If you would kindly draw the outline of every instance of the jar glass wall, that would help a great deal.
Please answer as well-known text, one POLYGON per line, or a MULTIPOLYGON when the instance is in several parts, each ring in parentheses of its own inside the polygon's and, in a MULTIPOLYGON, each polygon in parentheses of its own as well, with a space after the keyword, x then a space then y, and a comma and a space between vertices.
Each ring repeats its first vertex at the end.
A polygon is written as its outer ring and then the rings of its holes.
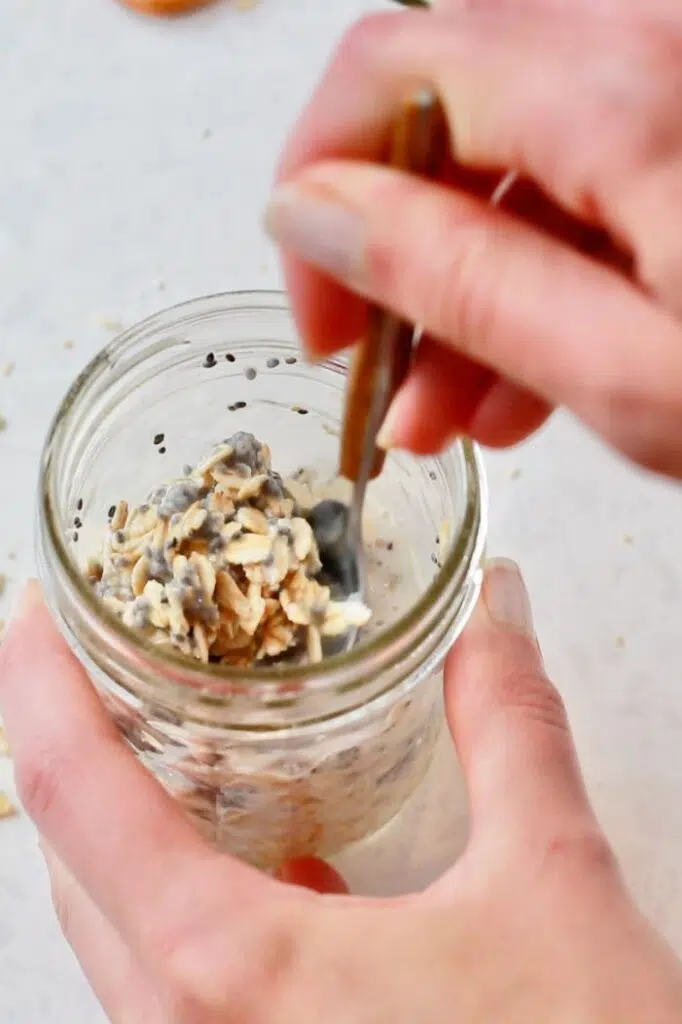
POLYGON ((86 368, 62 403, 50 432, 43 456, 38 529, 39 566, 48 601, 58 621, 130 745, 213 843, 259 865, 270 868, 286 857, 314 854, 330 856, 377 831, 396 814, 425 776, 443 720, 439 667, 445 653, 465 623, 478 594, 486 524, 484 476, 476 447, 463 439, 439 458, 423 459, 392 453, 380 478, 370 488, 366 521, 372 621, 356 650, 317 665, 245 670, 198 664, 152 644, 127 628, 104 605, 82 573, 88 556, 97 553, 110 507, 121 499, 141 503, 154 488, 178 476, 234 430, 248 431, 271 447, 273 468, 287 478, 301 468, 329 481, 336 471, 345 371, 343 358, 311 366, 301 360, 294 327, 283 297, 276 293, 244 293, 199 299, 152 317, 115 340, 86 368))

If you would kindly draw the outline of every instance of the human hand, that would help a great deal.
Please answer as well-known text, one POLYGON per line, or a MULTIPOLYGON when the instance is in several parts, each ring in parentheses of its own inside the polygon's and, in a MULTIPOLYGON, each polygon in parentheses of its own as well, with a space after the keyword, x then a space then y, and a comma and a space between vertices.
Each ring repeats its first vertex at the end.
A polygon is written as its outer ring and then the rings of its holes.
POLYGON ((642 0, 625 0, 618 17, 611 6, 579 0, 567 11, 555 0, 474 0, 459 11, 451 7, 373 16, 348 33, 281 160, 280 182, 268 212, 268 229, 289 253, 284 266, 294 310, 307 350, 321 356, 353 342, 362 332, 366 306, 351 291, 390 308, 426 329, 412 373, 390 412, 382 441, 424 453, 442 448, 458 433, 470 433, 486 444, 505 445, 520 440, 542 423, 553 406, 565 405, 630 458, 659 471, 682 477, 682 292, 682 200, 679 185, 682 162, 682 121, 678 114, 682 83, 682 16, 673 17, 670 0, 657 4, 657 20, 645 18, 642 0), (446 105, 457 161, 449 186, 423 182, 375 164, 397 104, 416 83, 431 85, 446 105), (522 181, 499 210, 485 201, 504 169, 517 169, 522 181))
POLYGON ((209 848, 123 743, 80 666, 57 633, 35 585, 30 586, 0 653, 0 700, 13 751, 20 794, 40 832, 62 928, 109 1017, 117 1024, 200 1024, 218 1022, 241 1024, 415 1024, 531 1023, 676 1024, 682 1017, 682 978, 678 963, 631 905, 613 857, 587 802, 561 700, 546 678, 521 577, 513 564, 501 559, 487 569, 481 604, 446 665, 446 712, 467 780, 472 820, 470 842, 461 860, 424 893, 389 902, 343 897, 339 876, 320 862, 286 866, 283 884, 209 848))

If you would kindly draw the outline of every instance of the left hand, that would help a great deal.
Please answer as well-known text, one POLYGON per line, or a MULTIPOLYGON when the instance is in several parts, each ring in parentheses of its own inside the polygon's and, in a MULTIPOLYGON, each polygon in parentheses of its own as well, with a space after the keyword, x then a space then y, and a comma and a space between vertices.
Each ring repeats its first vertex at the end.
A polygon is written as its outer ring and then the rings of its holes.
POLYGON ((391 901, 363 900, 344 895, 339 876, 319 861, 285 867, 286 885, 208 847, 118 735, 90 682, 52 623, 36 585, 31 585, 0 653, 0 699, 14 755, 20 796, 39 830, 61 925, 99 999, 115 1024, 401 1024, 462 1024, 584 1021, 676 1024, 682 1017, 682 971, 630 902, 615 861, 587 802, 562 702, 545 675, 522 579, 514 564, 501 559, 488 567, 480 606, 448 662, 445 681, 448 719, 466 776, 472 815, 471 839, 464 857, 425 893, 391 901))

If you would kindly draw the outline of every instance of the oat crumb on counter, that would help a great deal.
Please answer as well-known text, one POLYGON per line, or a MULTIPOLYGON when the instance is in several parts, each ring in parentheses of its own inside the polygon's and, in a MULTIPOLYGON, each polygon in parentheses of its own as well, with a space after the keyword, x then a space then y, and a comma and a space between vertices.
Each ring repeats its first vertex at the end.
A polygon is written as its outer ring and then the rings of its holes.
POLYGON ((4 377, 10 377, 13 373, 15 369, 15 362, 9 361, 0 365, 0 374, 4 377))
POLYGON ((9 818, 14 816, 18 813, 16 807, 9 798, 3 791, 0 791, 0 819, 9 818))

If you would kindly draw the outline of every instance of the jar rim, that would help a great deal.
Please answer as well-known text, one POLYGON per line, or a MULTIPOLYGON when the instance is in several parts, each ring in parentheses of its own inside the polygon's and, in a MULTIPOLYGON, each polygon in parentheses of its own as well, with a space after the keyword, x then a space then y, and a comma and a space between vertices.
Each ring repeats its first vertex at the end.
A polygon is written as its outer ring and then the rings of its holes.
MULTIPOLYGON (((244 290, 214 294, 187 300, 157 312, 126 329, 104 347, 86 366, 63 398, 50 426, 40 461, 39 514, 43 531, 56 558, 57 570, 88 626, 102 630, 111 654, 135 674, 151 674, 164 695, 186 698, 190 693, 196 697, 220 700, 220 688, 229 683, 231 694, 256 688, 261 696, 280 696, 288 685, 307 692, 334 689, 346 692, 361 688, 367 679, 363 669, 370 668, 370 678, 396 664, 412 650, 414 629, 427 636, 429 623, 438 621, 454 586, 456 594, 482 558, 487 524, 487 483, 479 447, 468 438, 458 438, 465 474, 464 510, 459 531, 434 578, 405 613, 367 642, 315 664, 271 666, 267 668, 237 668, 193 662, 179 652, 153 645, 149 639, 127 626, 98 597, 69 551, 64 531, 60 528, 56 486, 56 472, 61 434, 99 376, 117 363, 128 346, 153 332, 189 324, 203 313, 269 312, 290 314, 285 293, 272 290, 244 290)), ((326 362, 345 371, 345 363, 335 356, 326 362)))

